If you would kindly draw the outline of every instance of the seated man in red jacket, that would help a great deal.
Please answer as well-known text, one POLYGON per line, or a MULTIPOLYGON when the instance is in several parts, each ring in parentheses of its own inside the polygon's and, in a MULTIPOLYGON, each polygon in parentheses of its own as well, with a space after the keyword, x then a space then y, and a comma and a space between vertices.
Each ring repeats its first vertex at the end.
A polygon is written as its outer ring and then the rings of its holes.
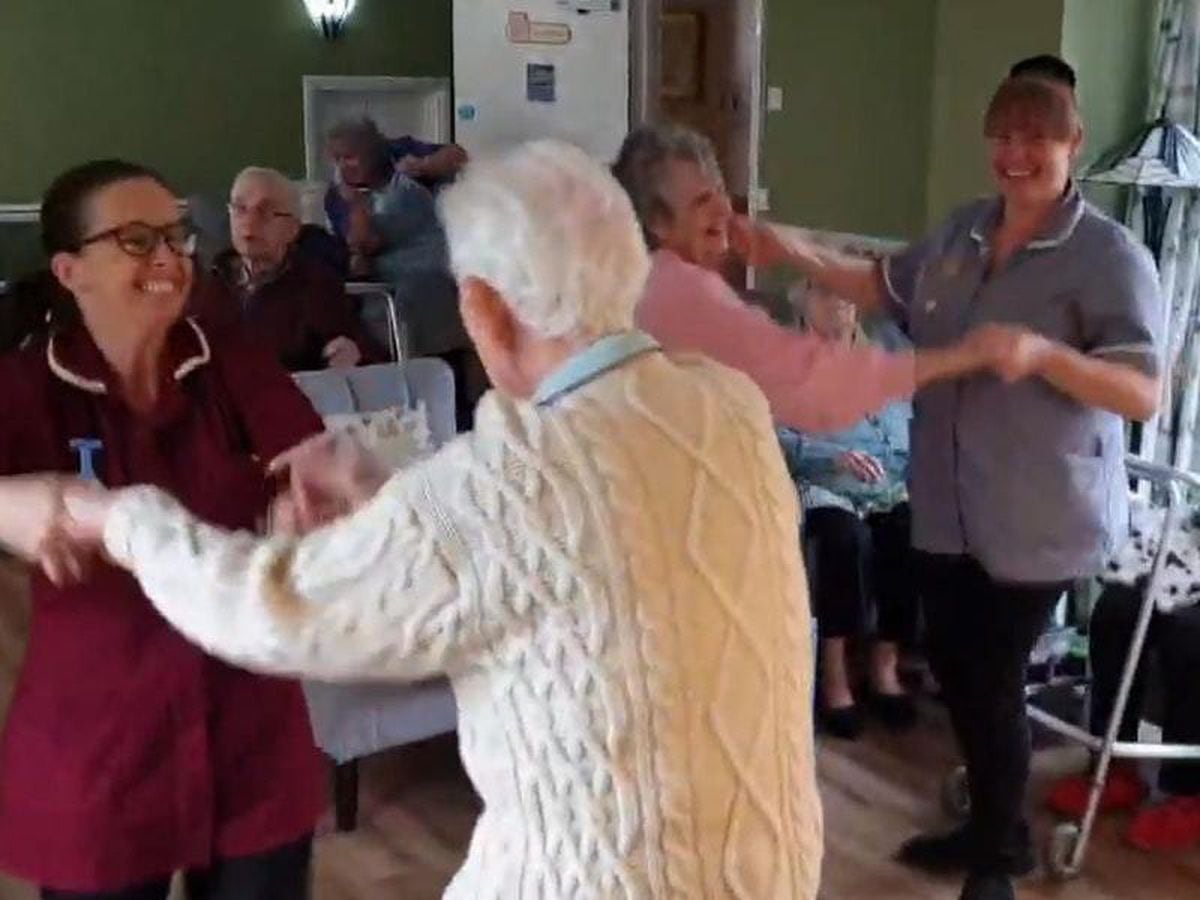
POLYGON ((293 246, 301 227, 298 192, 292 182, 276 170, 254 167, 243 170, 232 185, 229 210, 233 248, 217 258, 211 270, 197 280, 190 309, 211 328, 244 327, 290 371, 353 366, 364 360, 368 350, 354 306, 335 273, 325 265, 294 252, 293 246))

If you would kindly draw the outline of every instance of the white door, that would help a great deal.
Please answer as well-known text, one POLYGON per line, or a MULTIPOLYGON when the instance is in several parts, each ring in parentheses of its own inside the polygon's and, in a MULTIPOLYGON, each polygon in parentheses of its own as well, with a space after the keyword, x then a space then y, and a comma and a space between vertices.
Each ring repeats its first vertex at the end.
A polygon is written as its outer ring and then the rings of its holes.
POLYGON ((328 129, 336 123, 364 118, 371 118, 385 135, 393 138, 408 135, 427 141, 442 143, 451 140, 450 103, 450 87, 448 79, 386 76, 307 76, 303 77, 306 173, 309 180, 326 180, 330 175, 330 163, 325 154, 324 139, 328 129))
POLYGON ((518 5, 509 0, 453 0, 453 22, 456 141, 474 155, 491 153, 532 138, 553 137, 571 141, 605 162, 613 160, 629 127, 629 2, 623 0, 526 0, 518 5))

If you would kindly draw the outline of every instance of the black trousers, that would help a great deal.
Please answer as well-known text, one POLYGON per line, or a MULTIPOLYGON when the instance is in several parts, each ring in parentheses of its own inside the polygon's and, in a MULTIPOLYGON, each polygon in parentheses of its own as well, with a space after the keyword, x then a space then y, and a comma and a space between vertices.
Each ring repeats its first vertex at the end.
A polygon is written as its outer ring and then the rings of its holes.
MULTIPOLYGON (((1165 615, 1154 612, 1136 678, 1133 683, 1120 731, 1121 740, 1135 741, 1144 703, 1147 668, 1153 662, 1157 662, 1163 683, 1163 741, 1171 743, 1200 744, 1200 606, 1190 606, 1165 615)), ((1139 588, 1111 584, 1102 593, 1092 615, 1089 630, 1089 651, 1092 670, 1091 727, 1094 734, 1103 734, 1109 721, 1140 609, 1143 594, 1139 588)), ((1163 762, 1160 768, 1159 785, 1166 794, 1200 796, 1200 762, 1163 762)))
POLYGON ((870 515, 864 519, 848 511, 836 508, 816 508, 805 513, 805 536, 812 558, 812 594, 820 638, 846 638, 872 633, 877 639, 908 645, 915 641, 919 611, 912 568, 910 544, 910 511, 906 503, 887 512, 870 515))
MULTIPOLYGON (((185 875, 186 897, 190 900, 308 900, 310 892, 311 837, 256 855, 218 860, 209 868, 187 871, 185 875)), ((43 889, 41 893, 42 900, 167 900, 170 888, 170 878, 160 881, 111 892, 78 892, 43 889)))
POLYGON ((1030 764, 1030 735, 1025 709, 1026 669, 1030 652, 1045 627, 1055 603, 1070 584, 1009 584, 992 578, 974 558, 917 553, 918 585, 925 612, 927 651, 931 668, 939 681, 968 774, 971 805, 970 829, 975 846, 975 867, 981 869, 1006 868, 1026 847, 1030 839, 1023 811, 1030 764))
POLYGON ((477 354, 473 347, 465 347, 442 352, 437 355, 450 365, 454 375, 455 389, 456 429, 460 432, 470 431, 473 427, 475 406, 491 386, 487 375, 477 354))

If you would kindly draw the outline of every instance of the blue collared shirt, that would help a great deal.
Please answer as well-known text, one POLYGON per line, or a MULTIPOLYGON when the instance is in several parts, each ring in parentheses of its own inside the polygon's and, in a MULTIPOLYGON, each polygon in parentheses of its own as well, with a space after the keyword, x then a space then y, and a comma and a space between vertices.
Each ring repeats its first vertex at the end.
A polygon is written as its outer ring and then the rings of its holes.
MULTIPOLYGON (((778 435, 788 469, 799 490, 805 509, 836 507, 861 514, 887 510, 906 500, 909 463, 909 434, 912 406, 909 401, 897 401, 865 417, 852 427, 833 434, 806 434, 787 427, 778 427, 778 435), (848 451, 866 452, 880 462, 885 474, 880 482, 866 482, 842 470, 837 460, 848 451)), ((892 350, 911 347, 893 322, 878 323, 862 336, 892 350)))
MULTIPOLYGON (((931 553, 972 555, 996 578, 1020 582, 1054 582, 1096 573, 1123 537, 1127 526, 1124 422, 1115 414, 1079 404, 1036 377, 1009 386, 989 374, 927 386, 914 400, 910 485, 914 547, 931 553)), ((1091 356, 1124 363, 1153 376, 1159 372, 1163 302, 1155 266, 1148 250, 1121 226, 1089 205, 1072 185, 1048 228, 989 277, 990 236, 1002 210, 1000 199, 980 200, 957 211, 937 231, 883 263, 884 278, 894 309, 917 347, 945 347, 985 321, 1023 325, 1091 356)))
POLYGON ((907 499, 906 481, 908 476, 911 405, 907 402, 897 402, 869 415, 849 429, 833 434, 809 435, 787 428, 779 428, 778 434, 788 469, 799 490, 805 509, 836 507, 862 514, 887 510, 907 499), (838 459, 850 450, 868 454, 880 462, 885 476, 878 482, 866 482, 842 470, 838 464, 838 459))
MULTIPOLYGON (((374 277, 395 283, 411 272, 443 269, 448 262, 444 234, 437 216, 435 201, 427 188, 401 173, 394 173, 386 185, 368 192, 372 228, 382 245, 373 257, 374 277)), ((336 235, 345 241, 348 228, 348 207, 335 186, 331 185, 326 194, 326 211, 336 235)))
POLYGON ((538 405, 549 405, 587 383, 637 357, 660 349, 658 342, 643 332, 634 330, 604 336, 570 357, 540 383, 532 401, 538 405))

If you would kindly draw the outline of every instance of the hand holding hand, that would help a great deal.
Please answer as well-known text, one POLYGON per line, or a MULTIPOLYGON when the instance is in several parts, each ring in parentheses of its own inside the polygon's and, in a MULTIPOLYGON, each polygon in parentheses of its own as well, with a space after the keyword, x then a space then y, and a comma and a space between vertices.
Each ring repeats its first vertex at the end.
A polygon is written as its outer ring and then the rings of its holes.
POLYGON ((324 433, 307 439, 270 462, 269 471, 278 474, 286 472, 289 478, 289 489, 277 499, 272 509, 275 530, 300 533, 313 529, 351 512, 370 499, 389 476, 389 472, 370 451, 349 435, 342 433, 324 433))
MULTIPOLYGON (((77 490, 85 488, 89 483, 55 474, 45 474, 4 479, 4 495, 9 516, 2 529, 4 542, 21 557, 39 566, 53 583, 61 586, 84 580, 98 553, 101 540, 76 532, 74 520, 68 514, 67 499, 77 490)), ((104 491, 98 487, 89 489, 104 491)))
POLYGON ((1053 344, 1050 340, 1023 327, 996 323, 991 323, 975 328, 964 340, 964 346, 971 352, 975 353, 983 366, 990 369, 1005 382, 1012 383, 1036 375, 1044 363, 1046 356, 1053 344))

